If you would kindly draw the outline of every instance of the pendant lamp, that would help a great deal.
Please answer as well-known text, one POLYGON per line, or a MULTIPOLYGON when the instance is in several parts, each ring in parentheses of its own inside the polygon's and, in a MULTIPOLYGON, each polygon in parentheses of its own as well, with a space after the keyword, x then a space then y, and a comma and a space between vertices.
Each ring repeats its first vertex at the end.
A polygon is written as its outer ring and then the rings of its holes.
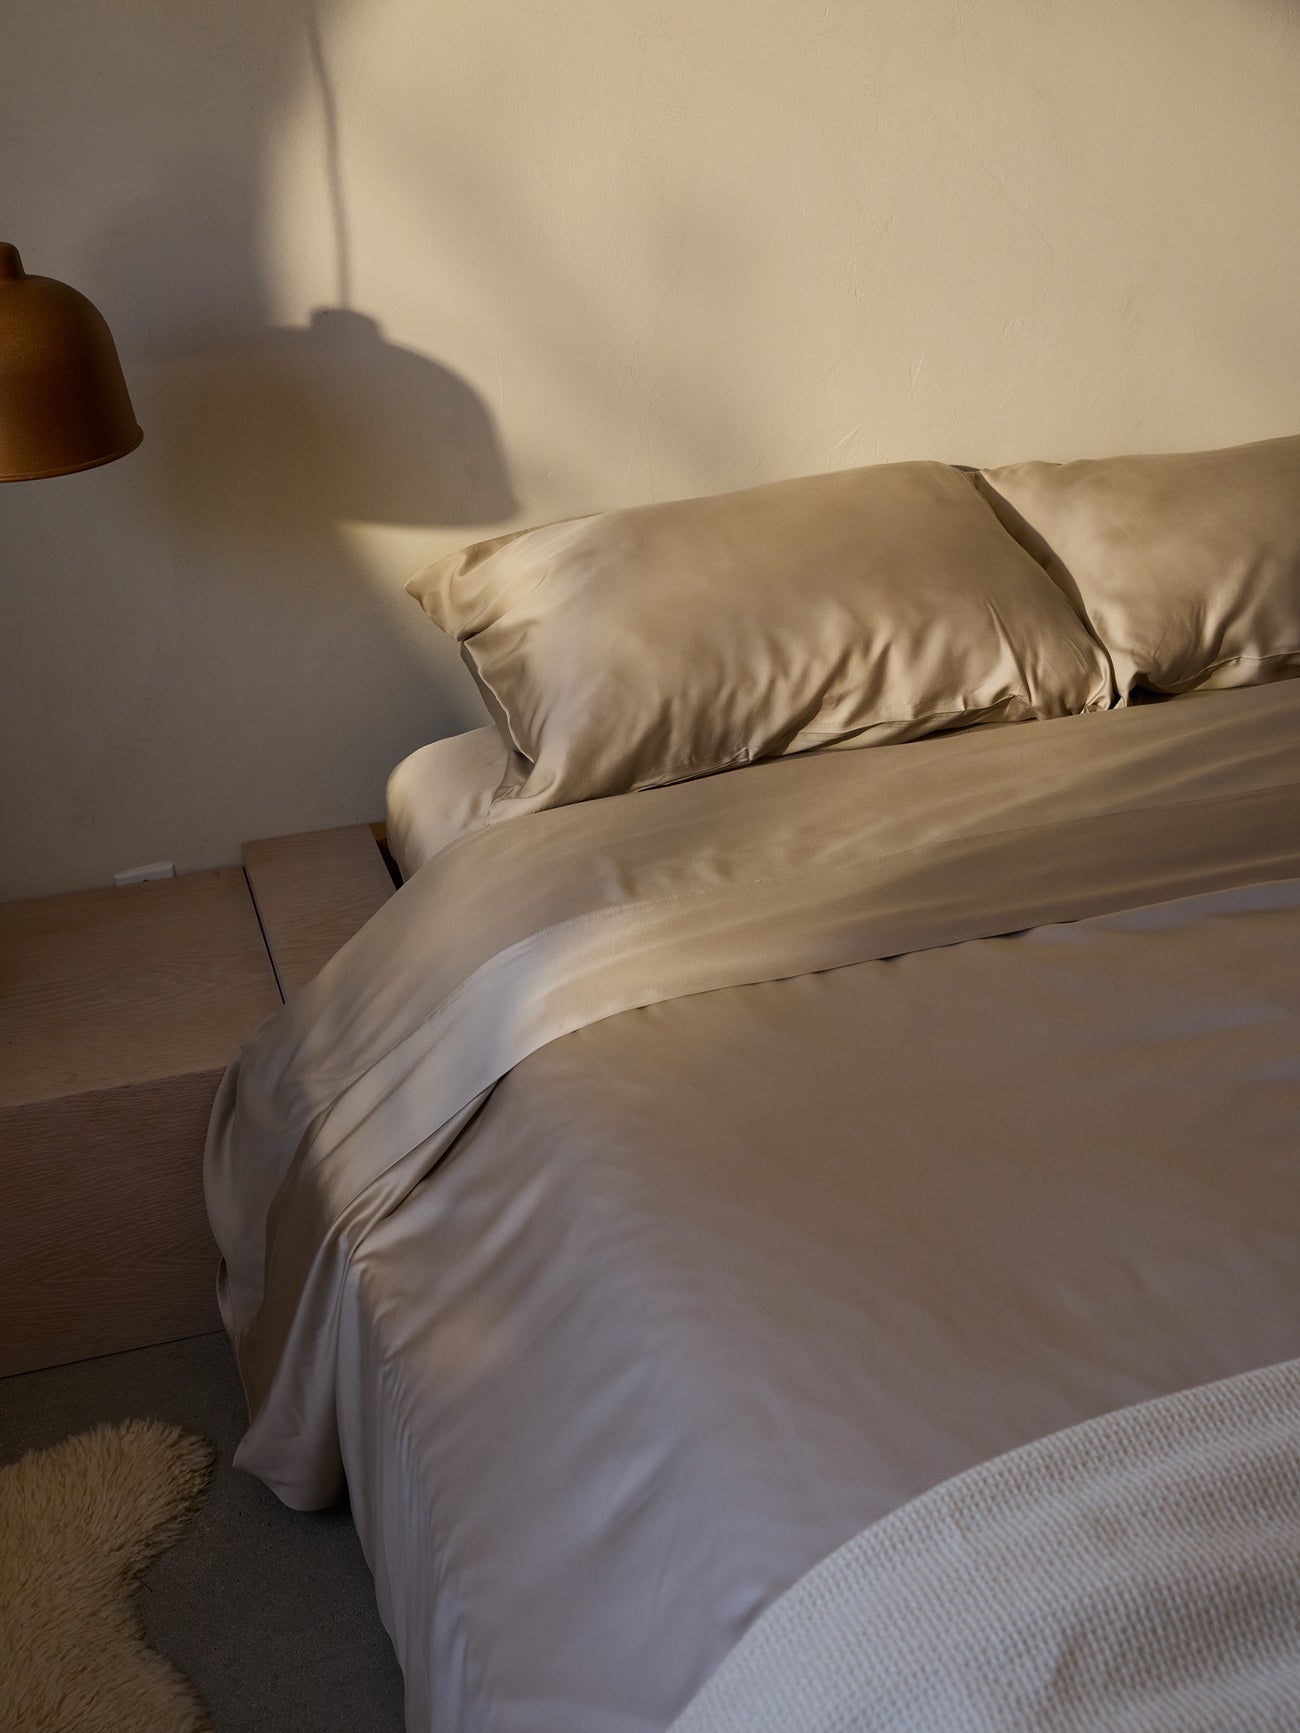
POLYGON ((95 306, 75 289, 53 279, 25 274, 17 248, 0 242, 0 481, 30 480, 61 475, 105 464, 131 452, 142 440, 109 327, 95 306))

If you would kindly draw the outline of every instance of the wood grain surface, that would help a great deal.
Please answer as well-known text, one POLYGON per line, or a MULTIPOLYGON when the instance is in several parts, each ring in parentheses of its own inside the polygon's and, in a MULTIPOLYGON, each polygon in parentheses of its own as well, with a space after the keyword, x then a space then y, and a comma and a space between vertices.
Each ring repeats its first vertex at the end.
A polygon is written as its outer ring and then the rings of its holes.
POLYGON ((208 1116, 221 1072, 213 1070, 0 1109, 0 1168, 5 1194, 0 1214, 0 1376, 221 1328, 214 1292, 218 1256, 208 1228, 201 1187, 201 1159, 208 1116))
POLYGON ((48 898, 0 904, 0 1107, 224 1067, 256 1025, 278 1005, 278 995, 244 876, 236 867, 126 887, 110 887, 48 898))
POLYGON ((379 909, 395 888, 369 825, 358 825, 250 842, 242 845, 245 868, 282 993, 286 997, 313 978, 341 946, 379 909))
POLYGON ((145 1345, 219 1327, 215 1296, 216 1253, 203 1204, 201 1168, 207 1121, 221 1072, 254 1028, 281 1003, 243 871, 229 869, 0 906, 0 1375, 145 1345))

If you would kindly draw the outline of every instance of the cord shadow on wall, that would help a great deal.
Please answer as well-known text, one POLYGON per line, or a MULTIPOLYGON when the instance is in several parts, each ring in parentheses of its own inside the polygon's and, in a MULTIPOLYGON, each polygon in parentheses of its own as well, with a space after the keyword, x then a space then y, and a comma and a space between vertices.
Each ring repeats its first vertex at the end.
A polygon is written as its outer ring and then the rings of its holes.
MULTIPOLYGON (((326 524, 350 521, 413 527, 476 525, 508 519, 517 510, 490 412, 467 382, 440 362, 388 340, 377 320, 352 307, 352 252, 343 187, 336 94, 328 71, 316 7, 308 0, 303 13, 312 74, 319 89, 324 129, 325 171, 335 248, 337 305, 317 308, 306 327, 257 327, 163 366, 163 410, 177 458, 170 468, 172 506, 188 528, 228 544, 248 531, 262 548, 284 545, 286 536, 308 547, 326 524)), ((237 197, 227 223, 247 244, 252 238, 249 211, 237 197)))

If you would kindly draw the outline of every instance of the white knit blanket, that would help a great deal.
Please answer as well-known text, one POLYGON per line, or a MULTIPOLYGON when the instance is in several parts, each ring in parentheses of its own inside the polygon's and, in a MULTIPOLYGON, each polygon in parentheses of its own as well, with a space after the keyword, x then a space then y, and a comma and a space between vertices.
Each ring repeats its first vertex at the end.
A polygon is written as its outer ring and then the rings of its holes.
POLYGON ((1300 1726, 1300 1359, 1111 1414, 1028 1445, 942 1484, 868 1529, 817 1566, 765 1612, 672 1729, 674 1733, 1071 1733, 1296 1733, 1300 1726))

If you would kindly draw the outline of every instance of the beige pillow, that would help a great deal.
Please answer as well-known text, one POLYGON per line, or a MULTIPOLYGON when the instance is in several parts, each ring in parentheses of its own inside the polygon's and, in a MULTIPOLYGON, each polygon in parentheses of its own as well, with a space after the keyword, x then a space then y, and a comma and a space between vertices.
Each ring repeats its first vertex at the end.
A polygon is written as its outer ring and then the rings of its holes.
POLYGON ((1111 654, 1121 702, 1139 686, 1163 693, 1257 684, 1300 674, 1300 437, 1289 437, 1212 452, 1081 461, 1062 465, 1033 462, 982 471, 1003 521, 1044 564, 1111 654))
POLYGON ((495 719, 514 751, 489 819, 682 780, 760 759, 842 742, 891 742, 988 720, 1022 720, 1106 707, 1114 697, 1105 656, 1034 560, 1002 528, 970 478, 941 463, 913 462, 833 473, 716 496, 608 512, 497 538, 439 560, 406 586, 437 624, 459 641, 495 719))

